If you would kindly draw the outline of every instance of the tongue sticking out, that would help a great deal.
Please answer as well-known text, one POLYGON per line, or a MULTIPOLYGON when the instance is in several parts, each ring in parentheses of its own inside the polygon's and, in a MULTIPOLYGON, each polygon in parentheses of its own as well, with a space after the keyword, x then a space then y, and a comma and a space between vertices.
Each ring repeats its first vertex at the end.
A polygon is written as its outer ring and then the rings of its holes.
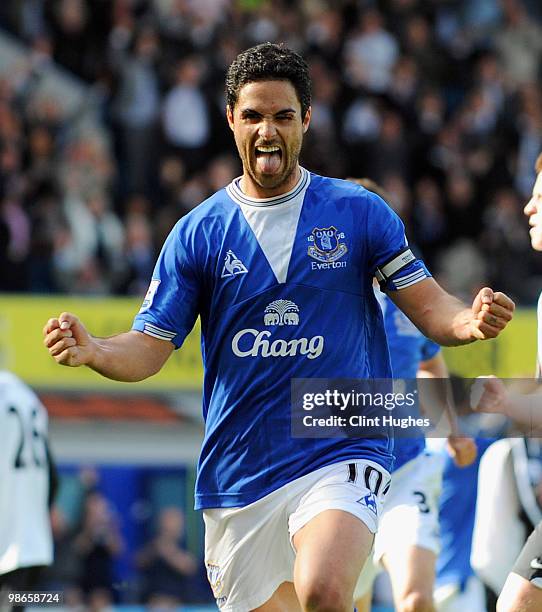
POLYGON ((258 154, 256 159, 256 163, 259 171, 264 174, 273 174, 277 172, 280 168, 281 158, 280 154, 276 153, 270 154, 258 154))

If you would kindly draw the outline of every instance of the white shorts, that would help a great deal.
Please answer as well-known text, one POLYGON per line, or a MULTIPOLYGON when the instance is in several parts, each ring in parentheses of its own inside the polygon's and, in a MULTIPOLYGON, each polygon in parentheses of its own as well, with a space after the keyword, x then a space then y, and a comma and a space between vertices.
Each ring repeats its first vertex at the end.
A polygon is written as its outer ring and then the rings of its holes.
POLYGON ((353 460, 324 467, 291 482, 253 503, 244 507, 207 509, 203 513, 205 525, 205 560, 208 578, 220 610, 235 612, 246 612, 264 604, 284 581, 293 582, 295 555, 292 539, 296 532, 323 511, 333 509, 345 511, 359 518, 374 534, 377 530, 384 496, 389 487, 390 474, 375 462, 364 460, 353 460))
POLYGON ((355 591, 356 600, 370 589, 375 578, 381 569, 381 561, 386 552, 399 548, 405 549, 414 546, 430 550, 438 556, 440 551, 439 528, 439 500, 441 491, 443 464, 444 459, 441 454, 425 451, 398 469, 392 476, 392 483, 384 504, 384 508, 374 546, 374 553, 367 561, 359 578, 355 591))

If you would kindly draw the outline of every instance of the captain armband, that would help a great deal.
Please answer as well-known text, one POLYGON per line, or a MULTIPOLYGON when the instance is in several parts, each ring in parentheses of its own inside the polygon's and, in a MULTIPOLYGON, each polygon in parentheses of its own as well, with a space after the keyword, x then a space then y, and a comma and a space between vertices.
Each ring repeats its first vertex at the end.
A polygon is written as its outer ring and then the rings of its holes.
POLYGON ((377 267, 375 275, 379 283, 382 287, 386 286, 392 277, 396 277, 392 280, 393 289, 400 289, 405 288, 429 276, 421 261, 419 261, 408 246, 397 253, 393 255, 393 257, 383 264, 377 267), (407 268, 410 268, 410 272, 405 275, 396 275, 407 268), (412 269, 412 263, 419 262, 422 266, 412 269))

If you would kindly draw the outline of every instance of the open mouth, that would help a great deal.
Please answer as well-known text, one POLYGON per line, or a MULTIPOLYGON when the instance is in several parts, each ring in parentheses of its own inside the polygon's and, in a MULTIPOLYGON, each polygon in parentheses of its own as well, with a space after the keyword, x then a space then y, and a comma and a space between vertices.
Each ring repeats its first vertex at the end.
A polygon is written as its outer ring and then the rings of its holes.
POLYGON ((280 147, 276 145, 260 145, 255 147, 256 165, 259 171, 264 174, 275 174, 280 168, 282 157, 282 152, 280 147))

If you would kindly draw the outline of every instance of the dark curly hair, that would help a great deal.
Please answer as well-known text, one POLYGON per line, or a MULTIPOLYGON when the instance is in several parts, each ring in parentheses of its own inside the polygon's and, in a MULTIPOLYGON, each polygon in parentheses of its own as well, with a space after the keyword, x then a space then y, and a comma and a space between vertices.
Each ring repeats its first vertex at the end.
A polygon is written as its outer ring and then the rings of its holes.
POLYGON ((226 77, 226 100, 229 107, 233 109, 237 101, 239 92, 244 85, 251 82, 266 80, 285 80, 290 81, 295 89, 301 105, 301 115, 303 119, 311 103, 311 82, 308 66, 304 59, 298 54, 282 44, 276 44, 267 42, 250 48, 239 54, 229 67, 226 77))

